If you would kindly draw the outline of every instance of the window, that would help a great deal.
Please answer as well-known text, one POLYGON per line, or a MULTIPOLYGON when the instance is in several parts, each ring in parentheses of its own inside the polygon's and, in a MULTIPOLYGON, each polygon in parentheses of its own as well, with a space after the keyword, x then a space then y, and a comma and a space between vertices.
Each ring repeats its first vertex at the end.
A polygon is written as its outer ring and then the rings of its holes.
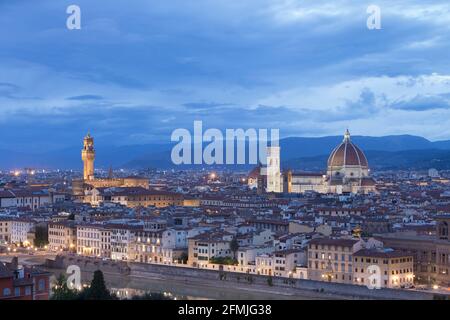
POLYGON ((38 290, 42 291, 45 290, 45 281, 44 279, 40 279, 38 283, 38 290))
POLYGON ((7 296, 11 295, 11 290, 8 288, 4 288, 3 291, 3 296, 7 296))
POLYGON ((16 296, 20 296, 20 287, 16 287, 14 291, 14 295, 16 296))

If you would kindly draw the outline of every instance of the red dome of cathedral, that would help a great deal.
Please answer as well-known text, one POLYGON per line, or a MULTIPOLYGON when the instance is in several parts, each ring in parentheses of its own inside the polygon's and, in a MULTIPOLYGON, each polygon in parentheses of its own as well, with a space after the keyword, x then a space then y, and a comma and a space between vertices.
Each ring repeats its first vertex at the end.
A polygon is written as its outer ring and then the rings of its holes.
POLYGON ((364 168, 368 168, 368 164, 367 159, 363 152, 356 145, 351 142, 350 138, 350 134, 348 130, 347 130, 344 136, 343 142, 334 149, 330 155, 328 159, 328 167, 337 167, 358 166, 364 168))

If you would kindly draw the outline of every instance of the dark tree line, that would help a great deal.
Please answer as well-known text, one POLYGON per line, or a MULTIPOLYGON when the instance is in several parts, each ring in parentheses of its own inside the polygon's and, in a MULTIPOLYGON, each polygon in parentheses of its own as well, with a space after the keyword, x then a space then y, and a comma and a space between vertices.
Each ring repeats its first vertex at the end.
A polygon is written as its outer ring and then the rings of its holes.
MULTIPOLYGON (((62 274, 58 277, 55 285, 53 288, 53 293, 51 297, 52 300, 118 300, 117 296, 113 294, 107 289, 102 271, 98 270, 94 272, 94 274, 90 286, 86 287, 79 291, 75 289, 72 289, 67 286, 67 278, 62 274)), ((171 298, 159 293, 152 293, 148 292, 140 296, 136 295, 131 298, 133 300, 171 300, 171 298)))
POLYGON ((93 278, 89 286, 79 291, 75 289, 72 289, 67 286, 67 281, 66 277, 62 274, 57 278, 56 284, 53 288, 53 294, 51 299, 56 300, 113 300, 118 298, 114 295, 112 295, 108 289, 107 289, 102 271, 98 270, 94 272, 93 278))

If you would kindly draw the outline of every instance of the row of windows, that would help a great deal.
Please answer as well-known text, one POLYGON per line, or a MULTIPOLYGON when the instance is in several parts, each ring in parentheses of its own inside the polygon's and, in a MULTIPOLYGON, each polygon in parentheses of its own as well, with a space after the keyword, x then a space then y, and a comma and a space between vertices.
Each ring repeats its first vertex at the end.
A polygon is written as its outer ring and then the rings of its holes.
MULTIPOLYGON (((91 253, 89 254, 98 255, 100 254, 100 250, 96 248, 88 248, 90 249, 85 250, 91 253)), ((87 252, 82 252, 84 251, 79 249, 78 252, 80 254, 84 254, 87 252)))
MULTIPOLYGON (((131 201, 164 201, 162 200, 168 201, 172 201, 179 200, 172 197, 129 197, 128 199, 131 201)), ((123 196, 123 199, 121 200, 126 200, 123 196)))
MULTIPOLYGON (((413 280, 412 277, 410 278, 405 278, 395 279, 391 280, 391 284, 394 285, 398 284, 399 283, 408 283, 412 281, 413 280)), ((355 279, 355 282, 359 282, 364 283, 365 279, 363 278, 359 279, 355 279)), ((372 284, 374 285, 377 283, 375 279, 372 279, 372 284)), ((384 280, 384 285, 388 286, 388 280, 384 280)))
MULTIPOLYGON (((410 268, 405 268, 407 269, 393 270, 391 272, 392 275, 399 274, 408 273, 412 272, 412 269, 410 268)), ((358 269, 359 268, 355 268, 355 272, 361 271, 359 272, 364 273, 364 268, 358 269)), ((385 276, 386 274, 387 276, 388 272, 386 269, 384 272, 385 276)), ((375 273, 374 271, 373 273, 375 273)))
MULTIPOLYGON (((349 264, 346 268, 346 264, 345 263, 341 263, 340 268, 338 263, 334 263, 334 268, 333 270, 337 272, 337 271, 342 272, 351 272, 352 268, 352 264, 349 264)), ((328 264, 321 262, 320 266, 320 270, 321 268, 323 270, 327 268, 328 264)), ((314 262, 314 267, 315 269, 319 269, 319 262, 317 261, 314 262)), ((313 266, 313 265, 312 261, 309 261, 309 268, 312 268, 313 266)))
POLYGON ((83 238, 99 239, 100 237, 99 233, 95 232, 90 232, 78 231, 77 237, 78 236, 80 238, 85 237, 83 238))
POLYGON ((66 240, 65 239, 49 238, 49 243, 54 244, 65 244, 66 242, 66 240))
MULTIPOLYGON (((408 262, 412 262, 412 258, 410 257, 408 258, 394 259, 390 260, 391 262, 391 264, 403 263, 408 262)), ((378 263, 378 259, 366 258, 360 258, 360 261, 363 262, 365 261, 367 263, 378 263)), ((383 264, 389 264, 389 259, 383 259, 383 264)), ((358 262, 358 258, 355 257, 355 262, 358 262)))
MULTIPOLYGON (((41 291, 42 291, 46 290, 45 280, 44 279, 40 279, 38 282, 38 290, 41 291)), ((2 294, 4 297, 11 296, 12 292, 10 288, 4 288, 2 292, 2 294)), ((24 295, 28 295, 27 296, 31 295, 32 291, 31 286, 26 286, 24 290, 24 295)), ((21 292, 20 287, 16 287, 15 289, 14 287, 14 296, 20 296, 21 294, 21 292)))
POLYGON ((151 246, 147 246, 143 245, 141 246, 137 246, 135 247, 135 251, 139 252, 156 253, 161 251, 159 247, 151 246))
MULTIPOLYGON (((3 296, 11 296, 11 289, 9 288, 4 288, 3 291, 3 296)), ((16 296, 16 297, 21 295, 20 291, 20 287, 16 287, 15 289, 14 287, 14 296, 16 296)), ((31 288, 32 287, 29 286, 25 287, 25 295, 31 295, 31 288)))
MULTIPOLYGON (((50 235, 57 236, 62 236, 60 237, 67 235, 65 234, 69 235, 69 233, 67 233, 64 231, 55 231, 49 230, 48 234, 50 235)), ((75 236, 75 233, 74 234, 75 236)))
POLYGON ((333 253, 325 253, 323 252, 319 254, 318 252, 315 253, 309 252, 309 258, 311 258, 314 256, 315 259, 328 260, 333 260, 338 261, 340 257, 341 262, 342 261, 352 261, 352 256, 350 255, 342 254, 340 255, 336 253, 332 254, 333 253))
POLYGON ((78 245, 80 246, 95 247, 99 247, 100 244, 99 241, 95 241, 89 240, 78 239, 77 242, 78 245))
POLYGON ((312 244, 311 246, 310 244, 310 249, 314 249, 318 250, 318 249, 334 251, 350 251, 350 249, 349 247, 345 247, 332 245, 322 245, 312 244))

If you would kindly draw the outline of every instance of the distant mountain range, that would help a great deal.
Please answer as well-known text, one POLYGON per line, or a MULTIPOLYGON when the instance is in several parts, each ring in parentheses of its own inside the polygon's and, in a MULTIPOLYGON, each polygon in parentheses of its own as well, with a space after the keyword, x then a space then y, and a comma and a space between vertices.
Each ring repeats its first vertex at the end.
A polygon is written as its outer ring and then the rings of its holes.
MULTIPOLYGON (((381 169, 386 170, 397 170, 401 169, 418 170, 426 170, 432 168, 440 170, 450 170, 450 150, 422 149, 424 150, 386 151, 369 150, 364 153, 368 159, 370 168, 373 170, 381 169)), ((329 155, 319 155, 321 156, 307 157, 302 157, 288 160, 283 162, 282 164, 284 168, 290 168, 295 170, 318 171, 325 171, 329 155)))
MULTIPOLYGON (((395 136, 372 137, 364 136, 352 136, 351 140, 364 151, 368 159, 370 167, 374 169, 425 169, 433 167, 437 169, 450 169, 450 140, 432 142, 422 137, 409 135, 397 135, 395 136)), ((170 158, 171 151, 173 144, 160 144, 131 145, 127 146, 96 146, 96 167, 107 168, 111 166, 115 168, 159 168, 163 169, 174 168, 170 158)), ((291 137, 280 140, 282 166, 294 169, 315 170, 325 170, 327 157, 333 149, 342 141, 342 136, 328 136, 319 138, 297 137, 291 137)), ((0 167, 6 169, 29 167, 42 168, 82 169, 80 151, 82 146, 72 146, 65 149, 43 153, 32 153, 7 150, 0 150, 0 167)), ((247 169, 252 166, 236 166, 233 168, 247 169)))

